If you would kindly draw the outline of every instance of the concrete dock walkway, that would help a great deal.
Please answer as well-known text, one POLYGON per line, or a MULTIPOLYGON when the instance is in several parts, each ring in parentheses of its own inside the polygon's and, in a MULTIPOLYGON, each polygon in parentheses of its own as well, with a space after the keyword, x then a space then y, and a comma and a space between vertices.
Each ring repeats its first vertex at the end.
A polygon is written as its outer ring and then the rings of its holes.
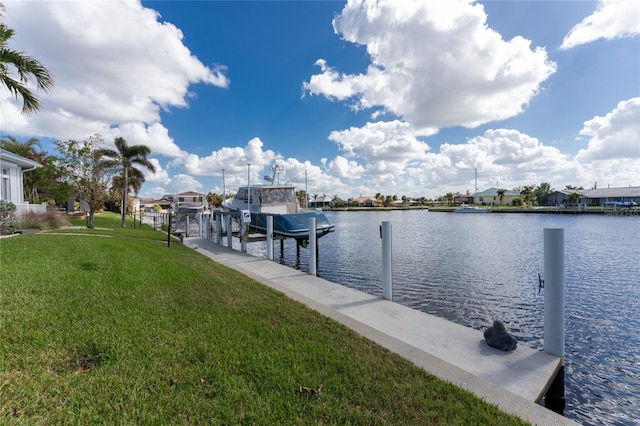
POLYGON ((406 358, 435 376, 468 390, 490 403, 498 405, 503 411, 514 414, 534 424, 545 425, 577 424, 537 404, 544 394, 562 364, 561 358, 520 345, 512 352, 503 352, 488 346, 484 340, 482 331, 469 328, 451 322, 293 269, 265 259, 255 257, 200 238, 185 238, 183 243, 217 262, 247 275, 259 282, 269 286, 352 329, 365 337, 406 358))

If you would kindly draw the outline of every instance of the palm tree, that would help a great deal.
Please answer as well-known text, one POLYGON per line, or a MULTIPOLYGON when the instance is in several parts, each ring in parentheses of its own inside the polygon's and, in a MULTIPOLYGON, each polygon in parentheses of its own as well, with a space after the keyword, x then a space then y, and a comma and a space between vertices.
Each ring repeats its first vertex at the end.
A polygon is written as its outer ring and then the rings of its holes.
POLYGON ((129 146, 124 138, 118 136, 114 141, 117 150, 105 149, 101 151, 103 156, 110 158, 109 162, 113 165, 121 168, 122 200, 121 210, 122 218, 122 227, 126 226, 125 220, 129 189, 132 187, 137 191, 144 180, 142 172, 133 165, 139 165, 144 167, 153 173, 156 171, 155 166, 146 158, 152 151, 145 145, 135 145, 129 146), (130 177, 134 178, 132 182, 130 177))
POLYGON ((37 89, 44 91, 49 90, 53 85, 53 80, 51 75, 47 69, 37 60, 9 48, 8 43, 9 39, 14 36, 14 30, 9 28, 4 24, 0 24, 0 81, 9 91, 15 98, 22 97, 23 103, 22 114, 30 114, 40 109, 41 103, 28 87, 28 84, 31 79, 35 79, 37 89), (12 70, 20 77, 16 80, 10 76, 12 70))
POLYGON ((496 192, 500 201, 501 205, 503 205, 504 196, 506 192, 506 189, 498 189, 496 192))

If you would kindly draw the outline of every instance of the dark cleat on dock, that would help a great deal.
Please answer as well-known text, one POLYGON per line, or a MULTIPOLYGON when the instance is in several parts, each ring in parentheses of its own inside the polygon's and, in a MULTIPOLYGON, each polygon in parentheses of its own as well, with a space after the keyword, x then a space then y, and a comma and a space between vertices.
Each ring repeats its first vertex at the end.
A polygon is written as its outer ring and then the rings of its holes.
POLYGON ((484 331, 484 337, 488 345, 497 349, 504 351, 511 351, 515 349, 517 345, 517 342, 514 336, 509 333, 506 326, 500 320, 495 320, 492 327, 490 327, 484 331))

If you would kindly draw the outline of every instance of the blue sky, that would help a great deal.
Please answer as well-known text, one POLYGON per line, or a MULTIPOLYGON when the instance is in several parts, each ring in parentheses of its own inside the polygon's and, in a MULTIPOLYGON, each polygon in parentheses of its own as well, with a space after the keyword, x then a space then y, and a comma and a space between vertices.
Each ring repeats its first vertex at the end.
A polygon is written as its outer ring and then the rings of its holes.
POLYGON ((303 188, 306 170, 309 193, 354 197, 376 193, 433 197, 450 192, 474 191, 474 168, 478 171, 479 190, 495 186, 507 188, 549 181, 556 190, 571 185, 595 186, 640 186, 640 3, 633 0, 611 1, 341 1, 143 1, 34 2, 5 0, 4 21, 17 31, 11 46, 39 59, 54 74, 55 88, 41 95, 43 111, 31 116, 20 115, 21 103, 0 87, 0 132, 21 138, 38 137, 47 151, 57 139, 84 139, 98 132, 109 146, 118 135, 135 144, 148 144, 159 173, 148 175, 139 195, 149 197, 190 190, 222 192, 223 167, 227 191, 246 183, 249 162, 254 184, 277 162, 282 168, 280 180, 303 188))

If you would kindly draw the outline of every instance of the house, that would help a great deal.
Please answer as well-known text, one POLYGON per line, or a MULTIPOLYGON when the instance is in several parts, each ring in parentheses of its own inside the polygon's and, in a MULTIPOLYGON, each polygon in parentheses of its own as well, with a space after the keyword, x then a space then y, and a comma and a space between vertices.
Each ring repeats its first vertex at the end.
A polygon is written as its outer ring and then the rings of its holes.
POLYGON ((46 213, 46 203, 34 205, 24 200, 23 183, 25 173, 43 166, 32 160, 2 149, 0 149, 0 200, 12 202, 16 207, 16 215, 19 216, 27 212, 46 213))
POLYGON ((607 188, 591 189, 559 190, 545 196, 542 203, 543 205, 552 206, 570 205, 569 198, 571 194, 576 193, 581 196, 577 201, 588 206, 604 206, 606 202, 621 201, 630 201, 640 205, 640 186, 630 186, 628 187, 607 188))
POLYGON ((499 195, 497 191, 501 189, 499 188, 492 187, 483 191, 473 194, 474 204, 479 205, 492 205, 496 206, 503 205, 512 205, 514 199, 518 198, 522 195, 517 191, 511 190, 505 190, 501 201, 499 195))
POLYGON ((456 205, 467 204, 475 204, 474 195, 456 194, 453 199, 453 203, 456 205))
POLYGON ((376 196, 361 196, 357 198, 354 201, 358 203, 358 206, 363 207, 372 207, 379 206, 382 204, 374 197, 376 196))
POLYGON ((333 202, 333 198, 328 196, 322 195, 324 196, 318 196, 314 198, 312 197, 309 201, 309 206, 310 208, 314 208, 333 207, 334 203, 333 202))

